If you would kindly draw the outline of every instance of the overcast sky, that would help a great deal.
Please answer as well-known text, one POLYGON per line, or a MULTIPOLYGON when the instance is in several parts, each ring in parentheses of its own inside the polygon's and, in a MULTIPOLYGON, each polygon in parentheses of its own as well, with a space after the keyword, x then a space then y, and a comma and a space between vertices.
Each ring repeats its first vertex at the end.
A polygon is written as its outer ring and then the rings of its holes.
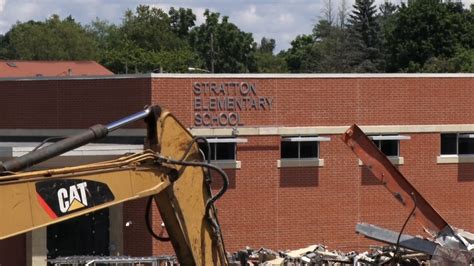
MULTIPOLYGON (((229 16, 231 22, 235 24, 243 31, 253 33, 254 39, 258 43, 263 36, 275 39, 277 44, 276 51, 289 48, 291 41, 299 34, 306 34, 311 33, 312 27, 321 16, 324 2, 329 0, 262 0, 258 1, 240 0, 145 0, 139 1, 133 0, 11 0, 0 0, 0 34, 9 30, 11 25, 19 21, 38 20, 42 21, 52 14, 58 14, 62 18, 70 15, 83 24, 88 24, 97 17, 116 24, 120 23, 126 9, 134 10, 137 5, 142 4, 152 5, 161 8, 167 12, 170 6, 192 8, 197 17, 197 26, 203 22, 202 14, 206 8, 218 13, 229 16)), ((473 4, 474 0, 462 0, 465 5, 473 4)), ((336 10, 340 0, 332 0, 336 10)), ((397 5, 400 0, 390 0, 397 5)), ((354 0, 347 0, 350 6, 354 0)), ((385 0, 376 0, 377 4, 385 0)))

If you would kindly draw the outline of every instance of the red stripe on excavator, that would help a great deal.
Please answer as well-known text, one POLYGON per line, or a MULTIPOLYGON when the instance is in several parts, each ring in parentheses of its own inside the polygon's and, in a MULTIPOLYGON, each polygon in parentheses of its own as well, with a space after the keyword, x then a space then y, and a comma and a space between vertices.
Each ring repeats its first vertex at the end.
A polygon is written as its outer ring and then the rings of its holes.
POLYGON ((44 200, 38 193, 36 193, 38 200, 40 204, 46 212, 50 218, 55 219, 57 218, 57 216, 54 212, 44 200))

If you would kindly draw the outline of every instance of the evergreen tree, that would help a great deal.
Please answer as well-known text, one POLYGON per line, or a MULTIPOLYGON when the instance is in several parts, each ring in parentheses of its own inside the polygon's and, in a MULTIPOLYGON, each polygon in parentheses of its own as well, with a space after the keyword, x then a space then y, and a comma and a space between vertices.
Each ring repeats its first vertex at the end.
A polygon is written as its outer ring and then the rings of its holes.
POLYGON ((382 70, 383 66, 383 62, 380 51, 379 30, 379 26, 376 15, 377 11, 376 6, 374 3, 375 0, 356 0, 349 18, 349 27, 351 35, 351 39, 358 52, 359 59, 358 59, 354 67, 357 72, 378 72, 382 70))

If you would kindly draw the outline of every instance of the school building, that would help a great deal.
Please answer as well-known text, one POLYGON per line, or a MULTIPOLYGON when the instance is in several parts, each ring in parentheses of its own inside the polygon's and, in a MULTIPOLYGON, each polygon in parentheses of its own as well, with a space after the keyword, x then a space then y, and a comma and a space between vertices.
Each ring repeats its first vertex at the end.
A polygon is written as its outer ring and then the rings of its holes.
MULTIPOLYGON (((474 74, 148 74, 134 75, 0 78, 0 94, 3 101, 0 107, 0 161, 26 153, 47 137, 70 135, 97 123, 106 124, 141 110, 146 105, 157 104, 169 110, 195 135, 207 137, 212 147, 210 156, 213 162, 226 170, 230 183, 228 191, 216 204, 226 247, 230 253, 249 246, 255 248, 265 247, 276 250, 296 249, 319 243, 325 244, 330 249, 366 251, 373 244, 382 245, 355 234, 355 225, 359 222, 371 223, 396 231, 400 230, 409 212, 371 174, 341 140, 341 135, 352 124, 359 125, 438 212, 453 226, 474 232, 474 205, 470 201, 474 187, 474 97, 469 96, 474 90, 474 74)), ((145 200, 138 200, 59 224, 8 239, 0 242, 0 265, 46 265, 46 258, 73 255, 119 255, 142 256, 173 254, 171 244, 158 242, 148 235, 144 222, 145 200)), ((130 127, 118 130, 102 142, 87 146, 44 163, 37 168, 58 167, 110 159, 125 153, 141 151, 145 132, 143 124, 137 123, 130 127)), ((421 227, 411 218, 407 233, 423 235, 421 227)), ((155 229, 160 232, 161 217, 155 209, 153 213, 155 229)), ((221 183, 217 178, 211 187, 217 191, 221 183)))

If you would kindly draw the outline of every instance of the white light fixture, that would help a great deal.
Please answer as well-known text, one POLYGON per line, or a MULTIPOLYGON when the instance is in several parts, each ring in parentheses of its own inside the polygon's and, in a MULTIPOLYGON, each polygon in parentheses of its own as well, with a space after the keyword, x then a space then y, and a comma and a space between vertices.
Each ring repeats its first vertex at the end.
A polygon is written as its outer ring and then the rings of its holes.
POLYGON ((369 136, 370 139, 375 140, 410 140, 411 138, 410 136, 400 135, 388 135, 384 136, 369 136))
POLYGON ((248 140, 245 138, 210 138, 206 140, 210 143, 247 143, 248 140))
POLYGON ((286 137, 282 139, 282 141, 287 142, 312 142, 316 141, 321 142, 328 141, 332 140, 328 137, 303 137, 299 136, 301 137, 286 137))

